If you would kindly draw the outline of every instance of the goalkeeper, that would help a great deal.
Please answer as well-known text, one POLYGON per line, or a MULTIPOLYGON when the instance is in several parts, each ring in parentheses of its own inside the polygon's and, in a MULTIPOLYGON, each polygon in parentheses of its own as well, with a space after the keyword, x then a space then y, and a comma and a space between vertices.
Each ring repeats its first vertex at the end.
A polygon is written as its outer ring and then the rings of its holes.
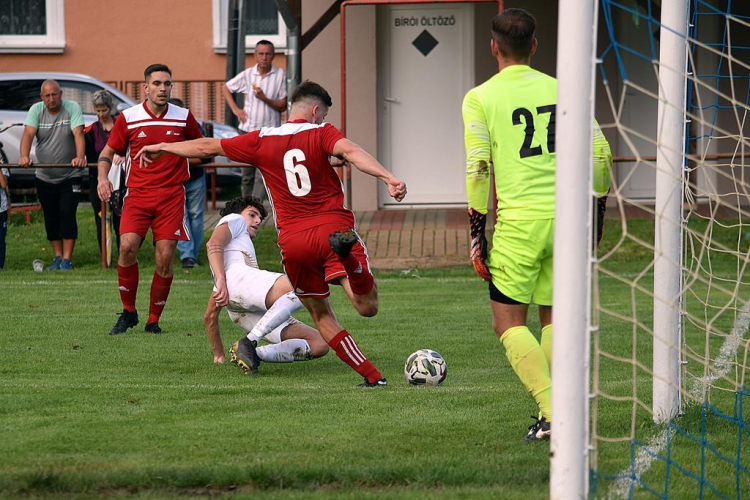
MULTIPOLYGON (((537 49, 536 21, 526 10, 509 8, 492 20, 491 50, 499 65, 499 73, 483 84, 469 91, 465 97, 462 108, 465 130, 467 191, 472 240, 471 257, 475 271, 488 282, 494 330, 504 347, 512 368, 538 404, 539 415, 523 440, 530 441, 549 439, 551 424, 552 277, 555 199, 555 113, 557 98, 557 83, 555 79, 530 67, 530 61, 537 49), (487 214, 491 164, 494 171, 497 210, 492 249, 488 252, 484 231, 487 214), (542 328, 540 343, 526 326, 529 303, 537 304, 542 328)), ((611 154, 606 140, 596 124, 595 129, 594 189, 597 196, 603 197, 609 189, 611 154)))

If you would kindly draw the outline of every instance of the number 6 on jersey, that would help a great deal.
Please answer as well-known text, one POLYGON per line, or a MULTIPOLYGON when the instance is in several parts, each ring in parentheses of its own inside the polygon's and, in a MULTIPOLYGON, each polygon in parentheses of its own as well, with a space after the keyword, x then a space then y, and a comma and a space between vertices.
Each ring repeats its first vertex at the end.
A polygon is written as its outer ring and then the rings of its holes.
POLYGON ((307 195, 311 189, 311 184, 309 174, 307 169, 303 164, 294 162, 306 161, 305 153, 300 149, 291 149, 284 154, 283 161, 288 186, 290 191, 294 196, 301 197, 307 195))

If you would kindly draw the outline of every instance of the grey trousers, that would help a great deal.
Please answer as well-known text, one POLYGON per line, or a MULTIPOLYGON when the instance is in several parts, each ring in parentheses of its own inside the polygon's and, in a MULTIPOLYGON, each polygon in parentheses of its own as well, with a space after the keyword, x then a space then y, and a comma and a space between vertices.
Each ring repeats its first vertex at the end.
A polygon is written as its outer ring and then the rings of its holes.
POLYGON ((256 168, 242 168, 241 190, 242 196, 253 196, 262 201, 266 196, 266 190, 260 171, 256 168))

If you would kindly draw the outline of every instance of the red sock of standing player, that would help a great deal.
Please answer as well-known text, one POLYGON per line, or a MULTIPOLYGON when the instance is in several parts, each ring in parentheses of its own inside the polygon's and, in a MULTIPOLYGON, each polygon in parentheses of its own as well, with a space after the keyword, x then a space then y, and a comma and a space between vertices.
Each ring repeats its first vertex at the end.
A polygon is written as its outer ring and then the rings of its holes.
POLYGON ((160 317, 165 306, 171 287, 173 276, 167 277, 163 277, 155 272, 153 278, 150 293, 149 318, 148 316, 147 324, 154 323, 158 323, 160 317))
POLYGON ((374 279, 368 267, 363 265, 357 259, 351 252, 347 257, 343 257, 339 256, 339 259, 343 265, 347 273, 352 291, 358 295, 366 295, 374 288, 374 279))
POLYGON ((137 312, 135 307, 137 291, 139 280, 139 269, 137 261, 134 265, 125 267, 118 265, 117 267, 119 288, 123 309, 129 312, 133 313, 137 312))
POLYGON ((341 330, 328 344, 336 353, 339 358, 347 364, 359 374, 367 379, 371 383, 383 378, 381 374, 359 349, 356 343, 346 330, 341 330))

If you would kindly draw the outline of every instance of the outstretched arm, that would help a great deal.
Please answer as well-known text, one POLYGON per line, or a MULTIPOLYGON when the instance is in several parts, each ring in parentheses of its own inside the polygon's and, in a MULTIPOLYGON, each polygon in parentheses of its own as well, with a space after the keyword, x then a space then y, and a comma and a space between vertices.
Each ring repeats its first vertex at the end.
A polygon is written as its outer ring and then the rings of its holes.
POLYGON ((387 185, 390 196, 399 202, 403 200, 407 192, 406 184, 398 179, 389 171, 357 144, 345 138, 337 141, 334 146, 333 151, 334 156, 342 157, 347 161, 353 164, 356 168, 364 173, 380 179, 387 185))
POLYGON ((144 146, 135 157, 141 168, 147 167, 164 153, 168 153, 187 158, 207 158, 215 156, 226 156, 221 144, 221 139, 209 138, 202 138, 188 141, 173 143, 163 143, 144 146))
POLYGON ((219 315, 221 307, 217 305, 213 295, 209 297, 206 310, 204 316, 204 323, 209 342, 213 351, 214 356, 213 363, 225 363, 225 355, 223 343, 220 336, 219 315))

